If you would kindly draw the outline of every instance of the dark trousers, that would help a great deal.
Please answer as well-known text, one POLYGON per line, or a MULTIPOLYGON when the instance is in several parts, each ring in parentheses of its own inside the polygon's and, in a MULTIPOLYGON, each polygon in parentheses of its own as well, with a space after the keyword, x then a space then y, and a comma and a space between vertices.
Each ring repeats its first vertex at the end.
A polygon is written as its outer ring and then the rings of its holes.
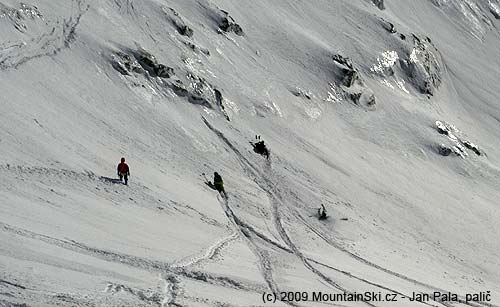
POLYGON ((217 191, 225 196, 226 194, 222 183, 217 183, 215 184, 214 185, 214 186, 217 191))
POLYGON ((128 183, 128 174, 126 173, 121 173, 117 174, 119 175, 120 182, 121 181, 124 179, 125 183, 126 186, 128 183))

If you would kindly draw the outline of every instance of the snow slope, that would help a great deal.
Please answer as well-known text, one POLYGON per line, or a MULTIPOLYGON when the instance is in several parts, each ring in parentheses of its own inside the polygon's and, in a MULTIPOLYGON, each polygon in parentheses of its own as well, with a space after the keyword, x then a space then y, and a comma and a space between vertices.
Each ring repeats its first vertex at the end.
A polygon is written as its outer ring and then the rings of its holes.
POLYGON ((500 204, 500 128, 499 80, 500 72, 499 0, 337 1, 120 0, 0 1, 0 306, 366 306, 500 306, 500 204), (334 293, 373 291, 398 295, 398 302, 312 302, 312 292, 334 293), (261 294, 284 291, 307 292, 310 301, 263 303, 261 294), (410 302, 408 296, 436 291, 458 293, 461 302, 438 301, 410 302), (226 201, 203 182, 216 170, 223 176, 229 197, 226 201), (115 183, 116 164, 123 155, 131 167, 130 186, 115 183), (253 152, 250 143, 260 134, 272 152, 269 162, 253 152), (466 293, 489 292, 490 301, 465 302, 466 293), (319 222, 315 215, 322 202, 331 218, 319 222), (449 149, 450 156, 440 156, 440 144, 449 149))

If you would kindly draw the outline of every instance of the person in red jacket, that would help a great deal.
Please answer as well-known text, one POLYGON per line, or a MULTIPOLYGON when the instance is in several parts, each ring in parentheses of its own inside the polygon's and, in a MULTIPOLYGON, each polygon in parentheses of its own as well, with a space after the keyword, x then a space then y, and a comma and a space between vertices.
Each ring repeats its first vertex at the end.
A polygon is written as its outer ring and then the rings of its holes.
POLYGON ((126 186, 128 183, 128 177, 130 176, 129 167, 125 162, 125 158, 122 157, 121 159, 121 163, 118 164, 117 169, 117 173, 119 177, 119 178, 121 182, 123 178, 126 186))

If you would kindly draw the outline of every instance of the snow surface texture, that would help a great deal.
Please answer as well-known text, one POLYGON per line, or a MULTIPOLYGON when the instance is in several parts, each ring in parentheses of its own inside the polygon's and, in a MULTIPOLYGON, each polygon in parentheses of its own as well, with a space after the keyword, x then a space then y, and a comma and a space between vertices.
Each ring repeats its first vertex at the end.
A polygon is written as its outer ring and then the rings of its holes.
POLYGON ((499 80, 500 68, 499 1, 495 0, 301 1, 153 0, 0 1, 0 306, 367 306, 500 306, 500 128, 499 80), (315 291, 333 293, 373 291, 398 294, 399 302, 290 302, 262 303, 262 292, 315 291), (411 302, 403 297, 437 291, 457 293, 463 302, 411 302), (215 170, 222 175, 229 198, 223 199, 204 182, 215 170), (131 167, 129 186, 120 185, 115 178, 116 166, 123 155, 131 167), (259 134, 272 153, 269 161, 253 152, 250 143, 259 134), (490 291, 491 302, 464 302, 466 293, 490 291), (322 202, 330 217, 320 222, 315 215, 322 202))

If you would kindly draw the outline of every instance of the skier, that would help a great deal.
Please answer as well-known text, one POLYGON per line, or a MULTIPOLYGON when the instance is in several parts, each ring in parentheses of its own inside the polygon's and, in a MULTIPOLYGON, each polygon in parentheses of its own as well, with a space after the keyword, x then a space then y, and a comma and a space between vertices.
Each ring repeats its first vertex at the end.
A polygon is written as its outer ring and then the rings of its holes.
POLYGON ((255 137, 259 141, 254 144, 252 144, 256 153, 263 155, 268 159, 269 159, 269 151, 266 146, 263 140, 260 139, 260 135, 255 137))
POLYGON ((319 220, 323 220, 327 219, 326 210, 323 204, 321 204, 321 208, 318 209, 318 216, 319 220))
POLYGON ((127 164, 125 163, 125 159, 123 156, 121 159, 121 163, 118 164, 117 169, 117 173, 120 180, 121 182, 123 178, 124 180, 124 184, 127 185, 128 183, 128 178, 130 175, 129 168, 127 164))
POLYGON ((215 188, 219 193, 223 194, 223 196, 226 196, 226 193, 224 189, 222 177, 216 172, 214 172, 214 177, 213 184, 215 188))

